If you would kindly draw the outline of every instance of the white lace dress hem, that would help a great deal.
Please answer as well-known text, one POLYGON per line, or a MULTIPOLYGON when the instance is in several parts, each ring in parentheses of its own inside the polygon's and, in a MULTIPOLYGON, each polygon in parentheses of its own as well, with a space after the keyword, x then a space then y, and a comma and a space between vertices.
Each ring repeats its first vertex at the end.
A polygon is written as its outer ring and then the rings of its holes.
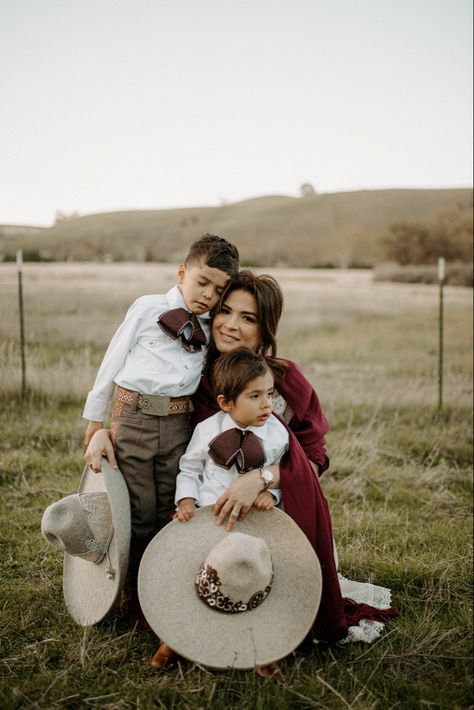
MULTIPOLYGON (((366 604, 379 609, 388 609, 391 605, 391 593, 390 589, 367 582, 359 582, 348 579, 338 572, 338 576, 342 595, 343 598, 348 598, 360 604, 366 604)), ((365 619, 361 619, 357 625, 350 626, 346 637, 339 642, 341 644, 356 642, 372 643, 380 637, 385 625, 383 622, 365 619)), ((336 545, 333 539, 334 555, 337 569, 339 567, 339 563, 336 545)))
MULTIPOLYGON (((369 583, 350 580, 338 573, 342 596, 349 598, 358 603, 364 603, 379 609, 388 609, 391 605, 391 591, 387 588, 369 583)), ((350 626, 346 637, 339 642, 342 644, 354 642, 361 642, 372 643, 379 638, 384 628, 384 623, 377 621, 361 619, 357 626, 350 626)))

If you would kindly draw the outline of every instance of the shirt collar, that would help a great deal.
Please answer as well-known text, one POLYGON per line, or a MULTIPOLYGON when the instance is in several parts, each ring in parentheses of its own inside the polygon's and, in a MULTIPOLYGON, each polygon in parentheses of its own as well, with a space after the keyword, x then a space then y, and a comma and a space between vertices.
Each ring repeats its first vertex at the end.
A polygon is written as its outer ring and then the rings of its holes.
POLYGON ((237 424, 228 413, 224 413, 221 422, 221 432, 223 432, 233 428, 237 428, 241 430, 251 431, 261 439, 266 441, 268 434, 268 426, 266 421, 264 425, 257 427, 249 426, 244 429, 237 424))
MULTIPOLYGON (((187 310, 189 310, 185 302, 179 287, 175 284, 165 295, 165 296, 171 308, 184 308, 187 310)), ((204 321, 209 321, 210 317, 210 313, 209 312, 196 316, 204 321)))

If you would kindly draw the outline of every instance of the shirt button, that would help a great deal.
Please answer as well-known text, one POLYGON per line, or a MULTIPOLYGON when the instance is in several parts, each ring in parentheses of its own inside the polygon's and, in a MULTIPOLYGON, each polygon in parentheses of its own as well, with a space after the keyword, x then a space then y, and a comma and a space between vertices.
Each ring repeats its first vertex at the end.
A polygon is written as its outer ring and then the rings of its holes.
POLYGON ((189 366, 188 365, 184 365, 185 370, 186 369, 189 369, 189 366))
POLYGON ((184 383, 179 383, 179 387, 183 387, 184 385, 184 383))

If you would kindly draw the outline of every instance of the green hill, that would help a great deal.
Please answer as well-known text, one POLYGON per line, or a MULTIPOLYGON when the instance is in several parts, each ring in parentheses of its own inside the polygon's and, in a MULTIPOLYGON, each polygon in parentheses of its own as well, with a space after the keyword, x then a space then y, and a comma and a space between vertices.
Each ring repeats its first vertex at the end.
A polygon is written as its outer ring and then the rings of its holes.
POLYGON ((372 265, 376 259, 378 244, 393 222, 420 221, 451 212, 470 211, 472 207, 472 189, 368 190, 353 192, 318 194, 297 198, 282 196, 266 196, 222 206, 165 210, 127 211, 89 215, 62 221, 51 227, 32 234, 11 235, 0 233, 0 254, 11 259, 17 248, 23 248, 27 256, 55 260, 94 260, 101 259, 143 261, 179 262, 189 243, 203 233, 210 232, 226 237, 239 247, 243 265, 322 266, 372 265))

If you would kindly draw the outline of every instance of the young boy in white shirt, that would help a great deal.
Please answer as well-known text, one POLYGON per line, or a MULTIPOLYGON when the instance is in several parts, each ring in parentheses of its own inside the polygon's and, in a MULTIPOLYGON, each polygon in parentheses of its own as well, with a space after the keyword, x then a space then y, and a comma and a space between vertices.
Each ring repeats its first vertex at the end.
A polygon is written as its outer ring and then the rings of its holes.
POLYGON ((185 450, 190 438, 189 414, 192 410, 191 396, 198 388, 210 333, 209 312, 217 303, 228 281, 239 271, 239 257, 237 249, 225 239, 207 233, 192 244, 185 261, 177 267, 178 284, 164 294, 142 296, 133 303, 111 341, 98 372, 93 388, 88 395, 83 415, 89 421, 84 440, 87 445, 94 433, 102 428, 109 404, 115 389, 115 402, 112 410, 111 435, 119 467, 126 481, 130 496, 132 528, 128 585, 125 590, 123 610, 132 622, 141 620, 136 591, 136 577, 141 556, 150 539, 170 520, 174 509, 175 484, 180 457, 185 450))
MULTIPOLYGON (((211 374, 212 386, 221 411, 203 421, 197 425, 185 453, 180 460, 180 471, 176 480, 176 517, 182 522, 189 521, 193 517, 196 506, 212 505, 238 476, 260 467, 263 487, 253 506, 260 510, 268 510, 281 499, 280 491, 274 488, 267 490, 273 481, 273 474, 263 467, 278 463, 289 446, 289 437, 287 429, 272 413, 272 400, 274 384, 274 377, 264 357, 246 348, 239 348, 218 357, 213 366, 211 374)), ((151 666, 156 669, 165 667, 176 654, 163 640, 151 660, 151 666)))
POLYGON ((213 504, 238 476, 256 468, 260 468, 264 488, 255 501, 255 507, 262 510, 269 509, 281 499, 280 491, 276 489, 266 490, 273 480, 271 472, 264 467, 279 463, 288 446, 289 438, 287 429, 272 413, 272 400, 274 384, 274 377, 264 357, 246 348, 240 348, 219 357, 214 364, 211 377, 214 391, 221 411, 197 425, 185 453, 180 459, 179 472, 176 482, 177 517, 184 523, 193 516, 195 507, 213 504))

